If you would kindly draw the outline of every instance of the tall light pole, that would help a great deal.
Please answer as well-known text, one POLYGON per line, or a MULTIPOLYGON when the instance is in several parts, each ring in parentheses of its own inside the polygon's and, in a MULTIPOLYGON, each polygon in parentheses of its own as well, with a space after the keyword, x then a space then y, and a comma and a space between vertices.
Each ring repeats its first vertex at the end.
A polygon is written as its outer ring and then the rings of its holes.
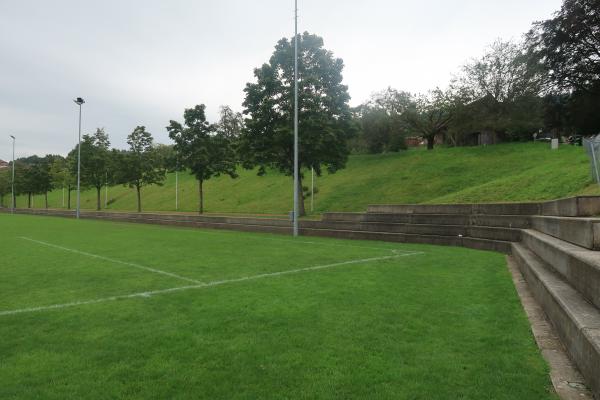
POLYGON ((77 177, 77 195, 76 214, 76 218, 79 219, 80 215, 80 170, 81 162, 80 164, 81 158, 81 120, 82 106, 85 102, 83 98, 79 97, 73 100, 79 107, 79 124, 78 147, 78 154, 77 177))
POLYGON ((299 191, 298 144, 298 13, 297 0, 295 0, 295 16, 294 20, 295 24, 294 51, 294 203, 293 236, 295 237, 299 235, 298 222, 299 206, 298 201, 299 191))
POLYGON ((11 213, 14 213, 16 205, 15 202, 15 192, 14 188, 15 184, 15 140, 16 140, 15 136, 11 135, 10 136, 12 139, 13 143, 12 150, 12 173, 11 194, 11 213))

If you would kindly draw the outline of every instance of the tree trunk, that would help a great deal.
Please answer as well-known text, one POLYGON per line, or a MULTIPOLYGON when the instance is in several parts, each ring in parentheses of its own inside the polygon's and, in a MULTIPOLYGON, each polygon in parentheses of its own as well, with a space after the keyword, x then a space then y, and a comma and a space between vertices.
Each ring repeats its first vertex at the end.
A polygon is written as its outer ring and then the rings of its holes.
POLYGON ((0 207, 4 207, 4 195, 0 195, 0 207))
POLYGON ((45 195, 45 208, 48 209, 48 193, 46 190, 45 195))
POLYGON ((298 216, 301 217, 306 215, 305 211, 304 202, 304 195, 302 185, 302 178, 303 177, 299 176, 298 183, 298 216))
POLYGON ((28 208, 31 208, 32 200, 32 193, 30 192, 28 192, 28 208))
POLYGON ((203 204, 203 180, 199 180, 199 214, 203 214, 204 209, 203 204))
POLYGON ((98 211, 101 210, 101 186, 97 186, 99 187, 96 187, 97 191, 97 209, 98 211))
POLYGON ((138 213, 141 213, 142 209, 141 208, 141 195, 140 186, 136 185, 137 197, 137 203, 138 213))
POLYGON ((435 135, 431 136, 427 136, 426 138, 427 142, 427 148, 428 150, 432 150, 434 148, 435 136, 435 135))
POLYGON ((68 188, 67 205, 67 209, 71 210, 71 192, 72 190, 70 186, 68 188))

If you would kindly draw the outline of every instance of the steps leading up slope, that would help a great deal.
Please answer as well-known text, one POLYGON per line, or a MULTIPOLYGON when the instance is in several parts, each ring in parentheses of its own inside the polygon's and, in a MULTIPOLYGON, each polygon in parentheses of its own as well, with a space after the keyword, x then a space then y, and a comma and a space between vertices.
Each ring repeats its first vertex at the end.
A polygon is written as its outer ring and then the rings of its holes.
POLYGON ((574 287, 589 301, 600 308, 600 253, 580 247, 543 233, 530 229, 522 231, 523 239, 523 244, 530 250, 547 263, 567 281, 574 287))
POLYGON ((563 343, 585 378, 589 386, 596 396, 600 396, 600 310, 589 302, 572 286, 560 275, 554 271, 553 267, 521 243, 512 243, 513 255, 537 300, 541 305, 556 329, 563 343))

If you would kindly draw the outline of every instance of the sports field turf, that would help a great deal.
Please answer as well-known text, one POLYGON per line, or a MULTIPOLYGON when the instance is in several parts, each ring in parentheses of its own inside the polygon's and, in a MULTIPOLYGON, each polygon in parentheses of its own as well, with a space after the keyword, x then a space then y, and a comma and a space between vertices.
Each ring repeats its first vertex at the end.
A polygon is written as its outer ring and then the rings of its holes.
POLYGON ((460 248, 309 238, 190 229, 29 216, 0 214, 0 398, 81 399, 149 398, 162 399, 299 399, 551 399, 547 368, 533 340, 502 255, 460 248))

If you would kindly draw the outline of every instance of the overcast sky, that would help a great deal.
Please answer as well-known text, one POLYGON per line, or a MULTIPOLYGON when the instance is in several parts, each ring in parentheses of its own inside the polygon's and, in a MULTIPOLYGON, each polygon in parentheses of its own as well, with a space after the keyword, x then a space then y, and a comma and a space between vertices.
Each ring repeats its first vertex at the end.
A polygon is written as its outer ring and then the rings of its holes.
MULTIPOLYGON (((17 136, 17 157, 35 154, 65 154, 75 145, 77 134, 77 107, 71 100, 78 95, 86 99, 83 109, 83 132, 87 133, 104 126, 114 147, 126 148, 125 137, 138 125, 145 125, 159 143, 170 143, 165 127, 170 119, 182 120, 183 109, 204 102, 210 120, 215 121, 220 105, 227 104, 241 112, 245 83, 253 79, 253 69, 268 60, 278 39, 293 36, 293 0, 168 0, 118 0, 88 1, 0 0, 0 160, 11 158, 10 134, 17 136)), ((389 86, 418 93, 445 84, 466 60, 480 55, 487 45, 497 38, 519 39, 535 20, 547 19, 561 6, 560 0, 299 0, 299 29, 323 36, 326 46, 345 61, 344 80, 352 97, 351 105, 361 104, 373 92, 389 86)))

